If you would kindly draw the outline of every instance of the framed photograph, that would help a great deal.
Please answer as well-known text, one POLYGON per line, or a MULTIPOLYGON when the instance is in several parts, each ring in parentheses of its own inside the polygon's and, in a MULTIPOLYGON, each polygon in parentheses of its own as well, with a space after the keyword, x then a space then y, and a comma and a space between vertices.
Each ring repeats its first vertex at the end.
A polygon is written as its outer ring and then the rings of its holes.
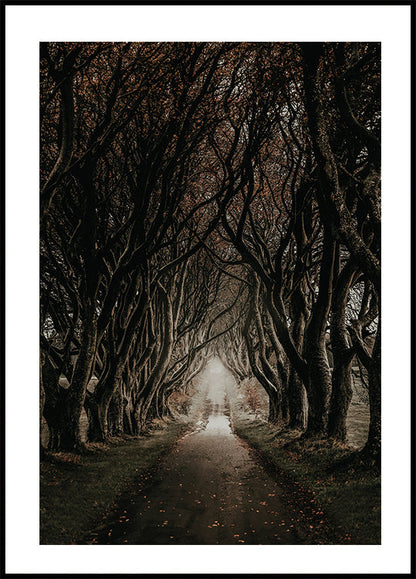
POLYGON ((76 5, 5 5, 6 177, 5 574, 229 575, 411 574, 411 413, 410 409, 411 9, 411 2, 398 5, 76 5))

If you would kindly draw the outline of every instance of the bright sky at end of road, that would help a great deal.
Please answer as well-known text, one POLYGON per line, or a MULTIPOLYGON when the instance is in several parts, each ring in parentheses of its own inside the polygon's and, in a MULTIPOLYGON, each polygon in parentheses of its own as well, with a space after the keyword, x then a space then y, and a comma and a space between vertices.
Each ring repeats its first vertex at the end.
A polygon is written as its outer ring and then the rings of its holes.
POLYGON ((219 358, 213 358, 213 359, 209 361, 208 366, 209 371, 214 374, 218 374, 223 373, 225 369, 224 366, 219 358))

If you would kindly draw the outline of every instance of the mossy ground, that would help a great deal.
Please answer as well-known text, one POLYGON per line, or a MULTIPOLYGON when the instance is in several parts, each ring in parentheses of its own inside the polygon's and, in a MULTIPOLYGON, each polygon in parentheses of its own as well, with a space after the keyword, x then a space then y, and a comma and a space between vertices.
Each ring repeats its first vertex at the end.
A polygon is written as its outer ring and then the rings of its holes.
POLYGON ((40 544, 75 544, 87 531, 95 526, 103 519, 126 488, 153 469, 158 461, 190 426, 191 421, 185 418, 162 425, 150 432, 148 436, 115 438, 104 444, 87 445, 87 453, 82 455, 63 453, 53 453, 40 463, 40 544))
POLYGON ((311 441, 299 440, 300 433, 279 430, 266 422, 244 411, 235 399, 231 406, 233 419, 233 427, 236 433, 258 451, 259 455, 278 473, 282 473, 311 492, 317 509, 326 517, 338 534, 352 544, 381 544, 381 485, 380 474, 367 468, 358 468, 354 462, 351 466, 345 466, 345 460, 354 455, 353 451, 345 446, 331 444, 326 441, 311 441))

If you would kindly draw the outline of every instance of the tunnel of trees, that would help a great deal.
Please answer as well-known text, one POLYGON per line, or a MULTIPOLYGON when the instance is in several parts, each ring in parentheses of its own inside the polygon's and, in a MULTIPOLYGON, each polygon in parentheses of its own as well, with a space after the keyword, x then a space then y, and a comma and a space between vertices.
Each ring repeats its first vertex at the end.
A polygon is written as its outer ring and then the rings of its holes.
POLYGON ((367 376, 370 408, 370 434, 360 457, 374 463, 380 460, 381 413, 380 218, 380 44, 372 43, 42 43, 40 53, 41 190, 40 203, 41 273, 40 316, 40 412, 48 424, 50 450, 82 450, 79 423, 84 408, 88 416, 88 440, 103 441, 114 434, 142 434, 150 419, 172 417, 172 394, 185 393, 212 354, 219 356, 238 382, 254 375, 268 395, 270 422, 303 431, 303 436, 346 441, 346 418, 352 394, 351 367, 358 362, 367 376))

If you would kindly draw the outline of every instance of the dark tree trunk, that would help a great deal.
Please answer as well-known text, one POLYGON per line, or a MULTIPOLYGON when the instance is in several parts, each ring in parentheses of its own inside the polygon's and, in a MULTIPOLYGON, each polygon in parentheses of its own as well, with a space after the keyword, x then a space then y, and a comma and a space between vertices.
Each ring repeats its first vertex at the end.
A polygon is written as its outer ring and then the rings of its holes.
POLYGON ((332 300, 332 291, 335 254, 335 243, 329 230, 324 229, 323 254, 320 269, 319 292, 310 317, 306 333, 304 348, 304 355, 308 368, 308 380, 306 385, 308 400, 308 423, 305 433, 306 437, 317 436, 326 436, 327 434, 329 404, 331 391, 331 372, 328 360, 326 344, 326 327, 332 300))
POLYGON ((159 419, 163 419, 165 415, 164 411, 163 388, 161 384, 158 388, 154 397, 154 403, 155 417, 159 419))
POLYGON ((296 371, 291 367, 289 376, 288 393, 289 415, 289 427, 293 429, 299 429, 303 430, 306 426, 307 420, 306 391, 303 383, 300 379, 296 371))
POLYGON ((172 305, 170 299, 165 290, 161 292, 164 316, 163 341, 162 347, 157 356, 155 353, 155 362, 153 367, 143 389, 139 394, 143 399, 139 409, 138 424, 140 429, 144 428, 150 409, 155 403, 155 397, 166 373, 168 369, 169 363, 172 353, 174 341, 174 325, 172 305))
MULTIPOLYGON (((303 206, 303 210, 296 214, 294 224, 294 233, 297 249, 294 276, 299 282, 293 291, 290 303, 290 316, 292 320, 291 329, 291 335, 298 352, 303 353, 306 323, 309 313, 309 306, 306 298, 308 290, 305 272, 310 265, 311 259, 309 253, 308 240, 313 232, 311 203, 306 200, 307 187, 300 187, 297 197, 298 206, 303 206)), ((307 397, 304 383, 292 364, 290 364, 288 387, 289 410, 290 414, 289 424, 290 428, 305 430, 307 423, 307 397)))
POLYGON ((78 405, 76 401, 75 404, 68 404, 65 414, 64 422, 61 424, 60 433, 60 449, 62 450, 71 451, 78 450, 84 446, 81 440, 79 425, 81 410, 78 414, 78 405))
POLYGON ((289 424, 290 416, 289 406, 288 395, 288 387, 286 384, 286 387, 282 389, 282 401, 281 405, 282 411, 282 421, 285 425, 289 424))
POLYGON ((269 400, 269 412, 268 421, 274 424, 282 423, 282 402, 281 389, 276 387, 270 381, 259 366, 257 362, 254 350, 250 340, 249 331, 249 323, 246 322, 246 326, 243 333, 246 342, 249 360, 251 368, 255 377, 267 393, 269 400))
POLYGON ((122 372, 122 366, 119 360, 109 359, 109 369, 106 375, 96 386, 94 393, 91 397, 91 404, 96 406, 88 417, 93 421, 89 430, 91 436, 90 441, 103 442, 107 439, 109 435, 121 433, 118 423, 123 420, 120 417, 120 409, 117 408, 117 400, 122 372), (110 405, 112 405, 112 415, 109 419, 109 413, 110 405), (115 395, 113 404, 112 400, 115 395))
POLYGON ((357 268, 351 260, 345 266, 338 278, 334 294, 330 330, 333 362, 332 383, 332 390, 328 423, 328 436, 342 443, 346 442, 347 430, 347 415, 352 396, 352 382, 351 369, 353 354, 353 350, 349 342, 345 319, 348 293, 356 273, 357 268))
POLYGON ((61 111, 61 125, 62 129, 61 146, 58 158, 46 182, 42 188, 41 193, 40 205, 41 209, 40 213, 42 222, 46 220, 49 209, 56 191, 56 185, 70 164, 73 152, 74 126, 74 109, 73 86, 73 72, 68 71, 56 75, 55 79, 59 82, 62 106, 61 111))
MULTIPOLYGON (((289 422, 289 427, 295 429, 305 429, 307 422, 306 393, 304 384, 292 364, 290 364, 288 386, 289 422)), ((292 330, 292 336, 293 340, 296 345, 299 352, 303 351, 305 327, 305 302, 304 297, 295 295, 292 301, 292 317, 294 320, 292 330)))
POLYGON ((140 387, 140 379, 135 387, 134 392, 132 399, 131 419, 132 427, 132 434, 136 435, 139 434, 139 428, 138 421, 141 399, 138 394, 140 387))
POLYGON ((284 422, 283 413, 282 400, 280 400, 276 392, 270 391, 268 395, 269 399, 269 409, 268 422, 275 425, 280 425, 284 422))
POLYGON ((101 419, 103 411, 101 407, 99 398, 95 394, 88 393, 84 404, 86 413, 87 413, 88 425, 87 437, 89 442, 104 442, 106 437, 104 435, 103 424, 101 419))
POLYGON ((169 398, 172 392, 172 390, 163 389, 161 397, 162 411, 163 416, 170 419, 174 418, 169 403, 169 398))
POLYGON ((84 321, 80 351, 78 356, 70 386, 65 392, 65 404, 64 421, 61 425, 60 432, 60 446, 61 450, 71 451, 81 449, 83 446, 80 435, 79 425, 81 413, 84 407, 87 386, 90 379, 94 360, 97 334, 96 329, 96 321, 95 306, 90 305, 86 313, 84 321))
POLYGON ((379 318, 376 338, 373 349, 371 362, 368 368, 369 390, 370 412, 370 419, 369 432, 367 442, 364 448, 361 452, 362 456, 366 461, 374 464, 379 467, 381 466, 381 323, 379 318))
POLYGON ((366 307, 363 307, 359 319, 352 323, 349 329, 355 351, 361 362, 367 370, 369 387, 370 417, 369 433, 366 445, 360 454, 362 459, 372 465, 381 466, 381 328, 380 303, 373 294, 373 299, 366 314, 365 311, 366 307), (375 318, 378 312, 377 332, 371 355, 363 339, 362 330, 368 326, 375 318))
POLYGON ((46 397, 45 390, 43 383, 43 375, 42 368, 45 364, 45 360, 43 355, 41 355, 40 360, 40 390, 39 411, 39 423, 40 427, 41 427, 46 397))
POLYGON ((61 437, 67 419, 68 391, 59 385, 59 380, 60 376, 59 372, 52 364, 46 355, 42 368, 42 385, 44 389, 45 397, 43 408, 43 415, 47 423, 49 434, 48 450, 55 451, 61 450, 61 437))
POLYGON ((325 339, 315 340, 308 338, 306 347, 305 356, 308 362, 310 381, 307 388, 308 406, 308 415, 307 428, 304 434, 308 437, 319 436, 326 436, 327 432, 329 403, 331 391, 331 374, 327 356, 325 339))
MULTIPOLYGON (((119 320, 116 325, 117 329, 113 331, 110 339, 108 359, 108 370, 96 386, 95 395, 97 403, 97 410, 98 426, 93 428, 92 432, 98 441, 105 441, 109 435, 120 435, 124 432, 123 420, 124 408, 120 389, 122 382, 123 372, 129 357, 134 332, 141 328, 147 307, 146 303, 148 296, 147 292, 143 289, 142 282, 139 273, 136 273, 135 281, 130 286, 126 299, 130 303, 135 295, 140 292, 139 298, 133 307, 126 327, 122 331, 119 326, 123 324, 119 320)), ((116 316, 117 312, 114 307, 115 298, 112 294, 111 299, 106 300, 105 305, 99 321, 101 332, 105 327, 103 320, 110 319, 111 315, 116 316), (114 304, 112 311, 109 304, 114 304)), ((147 355, 150 348, 146 348, 143 357, 147 355)), ((124 308, 120 308, 119 317, 122 313, 124 308)), ((120 284, 121 280, 118 280, 116 286, 120 284)))
POLYGON ((133 411, 133 407, 130 398, 123 398, 123 431, 127 434, 132 435, 134 434, 133 417, 132 419, 133 411))
POLYGON ((123 434, 123 402, 120 390, 120 386, 117 386, 114 392, 110 401, 107 414, 108 428, 108 433, 113 436, 119 436, 123 434))
POLYGON ((102 431, 100 426, 99 415, 98 402, 96 396, 92 393, 87 392, 85 403, 85 409, 87 414, 88 424, 88 440, 91 442, 103 442, 102 431))
POLYGON ((347 433, 347 416, 350 403, 352 398, 351 369, 351 356, 341 362, 334 354, 335 364, 332 375, 332 391, 328 421, 328 436, 342 443, 346 441, 347 433))
POLYGON ((141 395, 135 407, 134 418, 135 423, 136 427, 136 433, 139 435, 143 434, 146 430, 146 415, 143 411, 144 399, 141 395))

